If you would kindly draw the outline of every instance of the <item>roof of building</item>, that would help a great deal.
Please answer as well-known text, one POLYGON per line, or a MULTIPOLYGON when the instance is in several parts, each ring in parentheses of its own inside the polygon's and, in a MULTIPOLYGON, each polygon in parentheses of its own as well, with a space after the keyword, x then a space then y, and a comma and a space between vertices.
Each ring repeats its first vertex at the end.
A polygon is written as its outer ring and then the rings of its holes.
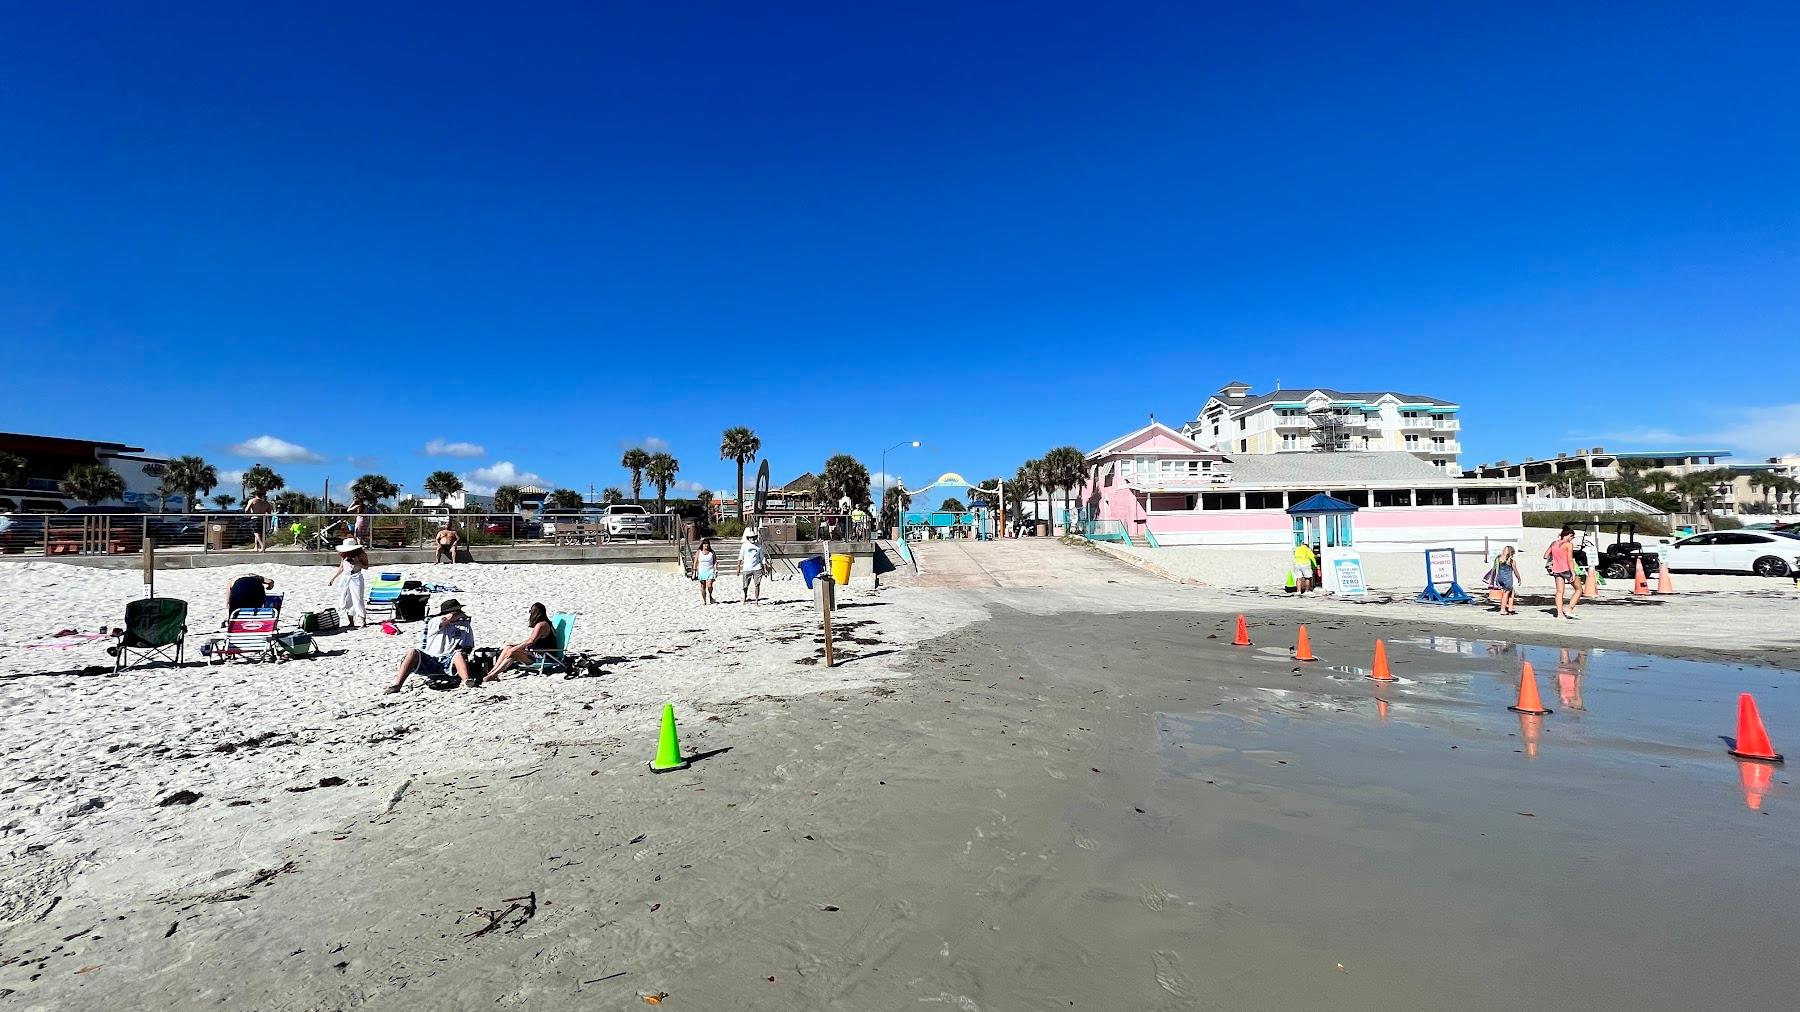
POLYGON ((801 494, 814 495, 818 494, 820 479, 812 472, 808 471, 775 490, 788 495, 801 494))
POLYGON ((91 452, 97 448, 119 453, 144 453, 144 448, 116 442, 87 440, 62 437, 17 433, 0 432, 0 448, 25 452, 74 453, 91 452))
POLYGON ((1346 512, 1353 512, 1359 509, 1356 505, 1320 492, 1285 510, 1291 515, 1305 515, 1346 512))
POLYGON ((1694 457, 1720 457, 1731 456, 1730 451, 1713 449, 1711 450, 1675 450, 1619 452, 1610 454, 1615 458, 1629 459, 1679 458, 1694 457))
POLYGON ((1277 402, 1302 401, 1316 392, 1334 401, 1356 401, 1373 402, 1389 396, 1404 404, 1421 404, 1445 407, 1455 407, 1457 403, 1430 396, 1392 391, 1342 391, 1329 388, 1291 387, 1262 394, 1249 395, 1238 401, 1227 402, 1236 410, 1248 410, 1277 402))
POLYGON ((1445 482, 1459 480, 1455 476, 1439 470, 1429 463, 1406 451, 1342 451, 1284 454, 1255 454, 1230 456, 1232 484, 1336 484, 1365 481, 1445 482))
POLYGON ((1190 437, 1164 423, 1153 420, 1148 424, 1114 439, 1086 455, 1090 460, 1114 451, 1147 432, 1158 431, 1187 446, 1195 453, 1213 455, 1219 455, 1216 451, 1199 443, 1190 437))

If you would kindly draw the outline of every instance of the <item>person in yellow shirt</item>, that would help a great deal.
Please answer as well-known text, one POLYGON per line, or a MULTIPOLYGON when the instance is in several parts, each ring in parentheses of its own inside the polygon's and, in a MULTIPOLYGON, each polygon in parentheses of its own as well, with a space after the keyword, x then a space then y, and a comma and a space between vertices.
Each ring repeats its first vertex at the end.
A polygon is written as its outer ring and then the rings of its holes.
POLYGON ((1302 542, 1295 546, 1293 556, 1297 593, 1304 594, 1313 588, 1316 575, 1317 559, 1310 546, 1302 542))

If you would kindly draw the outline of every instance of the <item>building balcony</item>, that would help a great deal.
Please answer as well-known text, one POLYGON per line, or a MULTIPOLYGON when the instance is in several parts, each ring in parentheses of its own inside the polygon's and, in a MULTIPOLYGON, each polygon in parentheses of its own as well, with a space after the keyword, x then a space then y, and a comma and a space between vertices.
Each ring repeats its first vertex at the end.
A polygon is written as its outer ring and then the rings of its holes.
POLYGON ((1310 417, 1303 416, 1277 416, 1274 427, 1278 430, 1291 431, 1300 431, 1309 430, 1313 427, 1310 417))
POLYGON ((1455 440, 1450 440, 1441 442, 1435 442, 1424 447, 1424 452, 1439 456, 1447 456, 1458 455, 1461 451, 1460 442, 1455 440))
POLYGON ((1439 416, 1430 421, 1429 428, 1435 431, 1454 431, 1460 429, 1460 420, 1452 417, 1443 417, 1439 416))
POLYGON ((1434 427, 1433 419, 1427 417, 1407 418, 1403 416, 1399 423, 1399 428, 1404 431, 1427 431, 1434 427))

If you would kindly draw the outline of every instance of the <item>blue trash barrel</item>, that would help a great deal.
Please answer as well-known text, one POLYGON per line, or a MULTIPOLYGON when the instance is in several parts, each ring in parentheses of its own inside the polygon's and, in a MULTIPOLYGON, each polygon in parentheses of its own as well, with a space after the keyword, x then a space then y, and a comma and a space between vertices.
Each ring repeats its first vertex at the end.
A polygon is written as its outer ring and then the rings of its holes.
POLYGON ((825 570, 825 559, 821 556, 812 556, 801 561, 798 567, 808 589, 812 589, 815 578, 825 570))

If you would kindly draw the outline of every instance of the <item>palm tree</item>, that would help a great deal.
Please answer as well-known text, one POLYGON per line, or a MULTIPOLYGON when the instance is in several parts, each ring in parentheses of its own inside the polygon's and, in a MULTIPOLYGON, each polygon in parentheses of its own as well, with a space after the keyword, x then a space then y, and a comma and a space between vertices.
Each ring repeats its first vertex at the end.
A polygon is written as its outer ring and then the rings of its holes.
POLYGON ((621 458, 620 465, 629 471, 633 502, 641 502, 641 494, 644 472, 651 459, 650 455, 643 449, 634 447, 625 451, 621 458))
POLYGON ((228 511, 237 501, 237 497, 227 494, 221 494, 212 497, 212 501, 217 508, 221 511, 228 511))
POLYGON ((423 485, 428 492, 439 497, 440 505, 447 507, 448 498, 463 491, 465 483, 454 473, 447 470, 441 470, 430 473, 423 485))
POLYGON ((722 434, 720 449, 721 460, 734 460, 737 465, 737 492, 738 518, 741 522, 746 514, 744 490, 744 466, 748 462, 757 458, 761 448, 760 439, 747 427, 737 426, 725 430, 722 434))
POLYGON ((251 496, 266 496, 275 491, 285 487, 285 479, 266 465, 257 464, 248 469, 244 474, 242 482, 244 492, 251 496))
POLYGON ((1057 487, 1062 488, 1065 517, 1069 514, 1072 501, 1079 485, 1083 483, 1087 467, 1085 456, 1074 446, 1062 446, 1052 450, 1044 457, 1048 495, 1057 487))
POLYGON ((513 512, 517 505, 520 491, 517 485, 502 485, 495 489, 493 496, 493 512, 498 513, 508 513, 513 512))
POLYGON ((900 515, 910 507, 911 496, 902 486, 890 485, 885 494, 881 506, 881 515, 880 524, 883 530, 890 531, 899 526, 900 515))
POLYGON ((355 480, 350 487, 352 501, 366 504, 372 507, 379 507, 383 500, 397 497, 400 492, 399 487, 387 477, 377 474, 367 474, 355 480))
POLYGON ((123 498, 125 490, 124 480, 118 472, 101 463, 84 463, 72 467, 62 481, 63 488, 68 494, 91 506, 97 506, 102 500, 123 498))
POLYGON ((582 495, 574 489, 560 488, 550 493, 547 500, 551 506, 560 510, 579 510, 585 505, 582 495))
POLYGON ((944 512, 962 514, 966 509, 964 503, 959 499, 955 497, 946 497, 940 504, 938 512, 944 512))
POLYGON ((169 461, 165 469, 162 483, 165 487, 181 494, 185 501, 184 513, 193 513, 195 500, 198 495, 210 494, 219 483, 217 469, 199 456, 185 455, 169 461))
POLYGON ((837 454, 826 460, 821 476, 821 497, 830 509, 841 497, 848 496, 855 505, 869 501, 870 476, 867 469, 855 457, 848 454, 837 454))
POLYGON ((703 490, 698 493, 696 498, 699 505, 709 516, 714 498, 713 493, 709 490, 703 490))
POLYGON ((1642 473, 1639 478, 1643 483, 1653 488, 1659 493, 1666 492, 1669 486, 1675 482, 1675 477, 1670 471, 1658 469, 1642 473))
POLYGON ((601 498, 603 505, 613 505, 623 502, 625 497, 623 490, 617 487, 606 487, 602 492, 601 498))
POLYGON ((8 452, 0 452, 0 487, 17 487, 22 484, 26 470, 28 466, 28 461, 20 455, 8 452))
POLYGON ((1035 514, 1037 493, 1040 486, 1040 474, 1041 462, 1035 458, 1021 464, 1016 471, 1014 481, 1019 495, 1031 500, 1031 512, 1035 514))
POLYGON ((658 497, 658 513, 666 512, 666 498, 668 488, 674 484, 680 467, 677 459, 667 452, 658 452, 650 456, 645 466, 645 474, 652 486, 656 488, 658 497))
POLYGON ((276 497, 271 504, 276 512, 291 516, 316 513, 320 512, 320 504, 318 499, 307 494, 295 491, 286 491, 276 497))

